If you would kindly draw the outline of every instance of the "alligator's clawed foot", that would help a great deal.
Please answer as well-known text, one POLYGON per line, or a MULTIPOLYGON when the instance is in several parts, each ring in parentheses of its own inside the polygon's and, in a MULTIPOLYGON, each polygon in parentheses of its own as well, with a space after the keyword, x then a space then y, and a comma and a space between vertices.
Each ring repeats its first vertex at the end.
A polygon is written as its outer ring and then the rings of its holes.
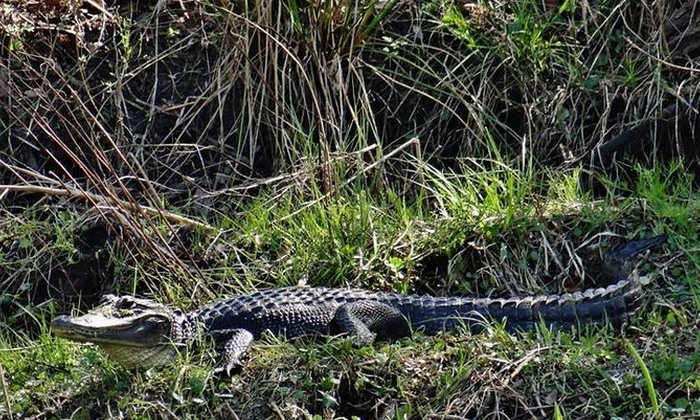
POLYGON ((212 375, 217 378, 228 378, 240 374, 242 370, 243 365, 240 363, 233 363, 227 362, 220 365, 213 369, 212 375))
POLYGON ((253 334, 249 331, 245 329, 235 328, 237 329, 223 330, 216 333, 229 338, 225 345, 222 354, 223 359, 220 365, 214 369, 215 376, 228 376, 240 372, 242 365, 242 360, 248 352, 254 340, 253 334))

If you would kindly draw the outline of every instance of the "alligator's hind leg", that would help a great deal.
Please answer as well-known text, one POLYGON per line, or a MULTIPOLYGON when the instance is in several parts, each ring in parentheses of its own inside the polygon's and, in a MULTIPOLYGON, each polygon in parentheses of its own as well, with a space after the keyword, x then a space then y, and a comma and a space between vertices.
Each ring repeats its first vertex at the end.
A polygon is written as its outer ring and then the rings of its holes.
POLYGON ((337 309, 331 325, 331 333, 348 335, 354 338, 357 345, 362 346, 371 344, 377 338, 397 338, 406 336, 410 334, 410 327, 407 320, 400 311, 393 307, 383 303, 374 301, 359 301, 343 304, 337 309))
POLYGON ((215 374, 223 374, 230 376, 233 370, 241 366, 241 360, 249 350, 254 340, 254 336, 250 331, 243 329, 232 329, 216 333, 228 337, 221 354, 222 359, 219 365, 214 371, 215 374))

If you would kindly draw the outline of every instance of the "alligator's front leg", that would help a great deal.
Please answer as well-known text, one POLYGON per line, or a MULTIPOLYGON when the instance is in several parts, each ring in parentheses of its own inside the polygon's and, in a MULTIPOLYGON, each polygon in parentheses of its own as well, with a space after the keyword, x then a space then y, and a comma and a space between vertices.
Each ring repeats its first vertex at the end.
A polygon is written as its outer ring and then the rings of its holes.
POLYGON ((254 340, 254 336, 250 331, 243 329, 229 329, 231 330, 218 331, 216 335, 219 337, 219 342, 226 340, 223 348, 221 352, 221 360, 219 365, 214 370, 214 374, 224 374, 227 376, 231 376, 232 371, 242 365, 241 360, 249 350, 254 340))
POLYGON ((360 301, 343 304, 336 311, 331 326, 331 333, 344 335, 348 335, 354 338, 357 345, 362 346, 371 344, 377 338, 396 338, 408 336, 410 332, 410 327, 407 320, 400 311, 393 307, 383 303, 374 301, 360 301))

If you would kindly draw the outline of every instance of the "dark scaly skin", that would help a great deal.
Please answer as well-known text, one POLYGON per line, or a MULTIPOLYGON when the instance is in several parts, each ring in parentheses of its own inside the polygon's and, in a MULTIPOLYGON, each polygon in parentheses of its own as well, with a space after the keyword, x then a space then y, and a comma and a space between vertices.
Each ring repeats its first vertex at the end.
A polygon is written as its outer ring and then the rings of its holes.
POLYGON ((93 342, 126 367, 150 367, 167 363, 202 338, 212 339, 222 349, 223 361, 219 369, 228 373, 238 364, 254 340, 266 331, 292 338, 311 335, 349 335, 360 345, 371 344, 374 340, 404 337, 418 329, 430 334, 463 326, 478 333, 491 321, 503 322, 508 331, 529 330, 540 324, 552 329, 568 329, 584 325, 622 327, 639 305, 641 290, 631 259, 666 240, 665 234, 652 238, 631 242, 612 250, 605 258, 606 269, 618 275, 618 282, 608 287, 561 295, 516 297, 504 299, 404 295, 355 289, 333 288, 302 288, 298 287, 262 290, 224 300, 188 313, 145 299, 105 295, 98 307, 80 317, 60 316, 53 320, 52 329, 57 336, 80 342, 93 342))

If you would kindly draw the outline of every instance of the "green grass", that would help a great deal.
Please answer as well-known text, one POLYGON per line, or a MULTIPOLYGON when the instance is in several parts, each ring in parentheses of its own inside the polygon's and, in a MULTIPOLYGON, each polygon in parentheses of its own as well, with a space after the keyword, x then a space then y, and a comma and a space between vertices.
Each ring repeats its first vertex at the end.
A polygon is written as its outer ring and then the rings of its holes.
POLYGON ((645 140, 617 157, 609 172, 594 169, 585 157, 598 143, 655 116, 670 104, 694 103, 691 49, 673 49, 658 29, 670 15, 670 2, 600 2, 585 7, 567 0, 549 11, 538 1, 421 2, 282 1, 214 2, 207 0, 173 2, 156 11, 141 3, 123 2, 105 12, 93 5, 81 13, 72 2, 48 2, 41 11, 25 0, 13 0, 0 6, 0 24, 6 37, 0 48, 0 138, 7 143, 0 153, 0 418, 451 418, 687 418, 700 416, 700 332, 696 320, 700 302, 699 203, 693 163, 694 116, 653 123, 645 140), (622 239, 668 232, 669 243, 647 257, 639 269, 647 281, 641 309, 624 331, 551 332, 543 329, 513 336, 496 324, 479 336, 459 331, 355 348, 350 339, 288 340, 268 335, 256 343, 242 372, 231 378, 214 378, 215 352, 208 347, 161 368, 128 372, 93 347, 52 338, 48 325, 55 314, 86 309, 103 293, 136 294, 189 310, 217 299, 261 288, 303 284, 447 295, 503 296, 565 292, 603 285, 594 263, 599 254, 622 239), (581 189, 580 176, 593 169, 603 192, 581 189), (56 18, 87 29, 76 34, 55 29, 56 18))

